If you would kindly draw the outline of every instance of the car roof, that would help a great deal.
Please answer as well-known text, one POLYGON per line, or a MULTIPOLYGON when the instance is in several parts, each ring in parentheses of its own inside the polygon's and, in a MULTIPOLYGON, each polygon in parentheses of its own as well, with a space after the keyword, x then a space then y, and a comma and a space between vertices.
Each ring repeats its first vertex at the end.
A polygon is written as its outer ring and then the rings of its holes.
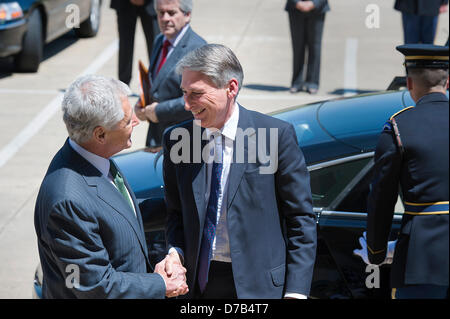
POLYGON ((384 124, 392 114, 403 108, 415 104, 407 91, 388 91, 335 99, 303 105, 272 113, 270 115, 284 120, 291 123, 296 131, 299 144, 303 151, 308 165, 337 158, 374 150, 380 133, 384 124))

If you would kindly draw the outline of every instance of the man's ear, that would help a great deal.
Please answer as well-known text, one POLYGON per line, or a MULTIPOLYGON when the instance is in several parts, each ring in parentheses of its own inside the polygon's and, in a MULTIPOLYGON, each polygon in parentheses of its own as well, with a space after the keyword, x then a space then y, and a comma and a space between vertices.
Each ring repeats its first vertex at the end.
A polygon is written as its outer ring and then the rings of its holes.
POLYGON ((106 130, 101 126, 97 126, 93 131, 93 138, 96 142, 101 144, 105 144, 106 140, 106 130))
POLYGON ((411 91, 414 89, 413 80, 412 81, 411 77, 407 76, 406 79, 407 88, 410 92, 411 91))
POLYGON ((233 78, 229 81, 228 85, 227 94, 228 98, 232 98, 231 99, 236 97, 238 93, 239 89, 238 79, 233 78))

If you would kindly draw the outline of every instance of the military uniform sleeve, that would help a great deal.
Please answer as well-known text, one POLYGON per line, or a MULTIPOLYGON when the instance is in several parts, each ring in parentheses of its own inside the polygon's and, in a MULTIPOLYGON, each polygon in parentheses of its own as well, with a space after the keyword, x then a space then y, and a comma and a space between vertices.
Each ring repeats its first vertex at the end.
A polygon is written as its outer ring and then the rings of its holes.
POLYGON ((375 153, 374 179, 371 186, 371 190, 368 199, 367 236, 368 257, 370 262, 374 264, 379 264, 384 261, 387 251, 387 244, 391 227, 395 206, 398 196, 399 181, 401 166, 401 156, 391 127, 388 122, 380 136, 375 153))

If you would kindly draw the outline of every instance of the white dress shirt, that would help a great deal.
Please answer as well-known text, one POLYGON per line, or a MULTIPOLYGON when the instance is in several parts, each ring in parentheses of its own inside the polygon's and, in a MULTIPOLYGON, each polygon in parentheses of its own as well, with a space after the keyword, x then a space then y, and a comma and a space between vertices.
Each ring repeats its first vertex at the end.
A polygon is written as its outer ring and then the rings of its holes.
MULTIPOLYGON (((88 151, 69 138, 69 143, 72 148, 81 156, 101 172, 103 177, 106 178, 117 190, 117 187, 114 182, 112 175, 110 173, 110 161, 105 158, 88 151)), ((136 216, 136 210, 131 196, 127 188, 127 194, 131 203, 133 203, 133 210, 136 216)))

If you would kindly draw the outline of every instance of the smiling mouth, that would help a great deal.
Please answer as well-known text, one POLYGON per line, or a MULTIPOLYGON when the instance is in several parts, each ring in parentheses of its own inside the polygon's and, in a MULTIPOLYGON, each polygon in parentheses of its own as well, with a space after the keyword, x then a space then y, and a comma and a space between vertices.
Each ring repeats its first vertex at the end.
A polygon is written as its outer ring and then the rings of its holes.
POLYGON ((204 110, 205 112, 205 109, 202 109, 198 111, 191 111, 194 116, 197 115, 201 114, 204 110))

